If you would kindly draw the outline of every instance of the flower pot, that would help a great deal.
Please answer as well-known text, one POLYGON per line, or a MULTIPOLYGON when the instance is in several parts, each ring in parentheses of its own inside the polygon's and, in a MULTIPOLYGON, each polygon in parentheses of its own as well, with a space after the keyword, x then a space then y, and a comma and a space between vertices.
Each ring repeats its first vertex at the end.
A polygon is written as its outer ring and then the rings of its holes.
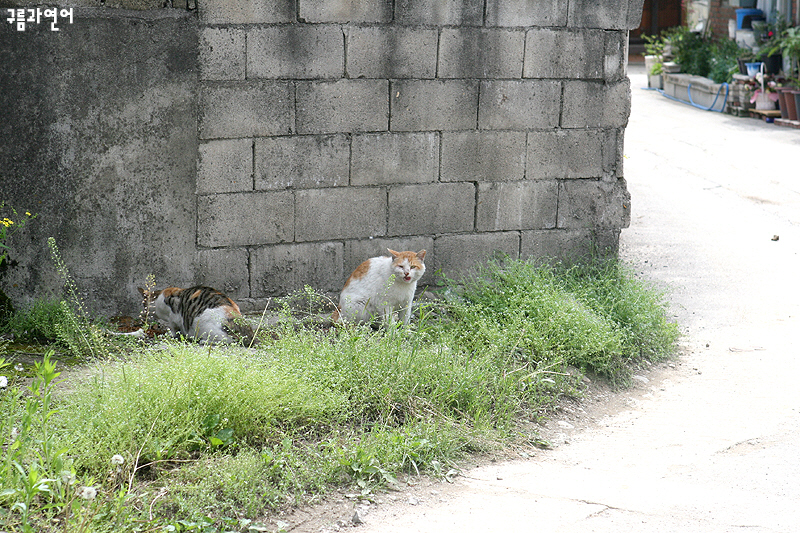
POLYGON ((795 92, 798 92, 800 95, 800 91, 795 91, 790 89, 785 91, 784 92, 786 99, 787 119, 792 120, 798 120, 797 109, 795 99, 795 92))
POLYGON ((661 74, 654 75, 652 74, 648 74, 648 88, 663 89, 663 78, 661 74))
POLYGON ((781 113, 781 119, 788 119, 787 101, 787 97, 786 93, 788 90, 788 88, 781 87, 777 89, 779 100, 779 106, 781 113))
POLYGON ((781 54, 776 54, 772 55, 763 55, 761 58, 765 65, 765 69, 766 73, 771 75, 775 75, 779 74, 782 68, 783 59, 781 54))
POLYGON ((792 95, 794 96, 795 108, 795 118, 792 120, 800 120, 800 90, 796 90, 798 91, 793 91, 792 95))
POLYGON ((747 70, 746 63, 745 59, 739 58, 738 57, 737 62, 739 70, 739 74, 743 75, 747 75, 747 70))

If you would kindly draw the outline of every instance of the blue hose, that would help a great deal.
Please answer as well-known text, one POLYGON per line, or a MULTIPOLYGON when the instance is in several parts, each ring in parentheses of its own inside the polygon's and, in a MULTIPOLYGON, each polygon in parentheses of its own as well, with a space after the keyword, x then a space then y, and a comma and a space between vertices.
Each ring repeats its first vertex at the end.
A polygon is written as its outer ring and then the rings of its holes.
POLYGON ((686 101, 672 96, 665 93, 663 89, 651 88, 643 88, 646 90, 653 90, 657 91, 664 96, 672 100, 690 105, 699 109, 723 113, 725 109, 725 105, 729 94, 729 84, 724 82, 723 82, 717 92, 711 106, 707 107, 697 104, 693 100, 691 96, 691 83, 688 85, 687 90, 689 101, 686 101), (721 110, 713 109, 717 102, 717 101, 724 86, 725 90, 725 95, 721 110))

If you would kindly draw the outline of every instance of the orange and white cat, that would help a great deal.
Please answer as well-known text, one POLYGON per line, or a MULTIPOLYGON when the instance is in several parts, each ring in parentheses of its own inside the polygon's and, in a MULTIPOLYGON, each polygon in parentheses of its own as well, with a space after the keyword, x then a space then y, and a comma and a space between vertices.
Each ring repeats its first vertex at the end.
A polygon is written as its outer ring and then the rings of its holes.
POLYGON ((196 286, 185 289, 170 287, 156 292, 138 288, 144 299, 144 305, 177 336, 181 334, 188 338, 193 338, 204 343, 235 342, 243 341, 247 347, 253 344, 254 334, 251 328, 243 322, 240 310, 236 303, 221 292, 212 288, 203 286, 196 286))
POLYGON ((409 324, 412 308, 412 303, 418 281, 425 272, 424 258, 427 251, 414 252, 410 251, 398 252, 389 249, 391 257, 381 256, 368 259, 359 265, 346 281, 340 296, 339 307, 333 316, 334 322, 345 322, 366 323, 378 319, 385 323, 394 321, 394 313, 401 313, 405 324, 409 324))

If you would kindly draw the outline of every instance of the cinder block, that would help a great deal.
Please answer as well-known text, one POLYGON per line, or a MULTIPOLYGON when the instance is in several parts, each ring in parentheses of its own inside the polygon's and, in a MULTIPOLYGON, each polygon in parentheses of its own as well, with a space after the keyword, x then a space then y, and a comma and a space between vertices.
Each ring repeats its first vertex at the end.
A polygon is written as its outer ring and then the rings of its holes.
POLYGON ((525 41, 524 33, 519 30, 469 28, 449 29, 445 28, 441 32, 439 44, 439 57, 438 78, 518 78, 522 77, 523 56, 525 41))
POLYGON ((527 259, 534 259, 541 263, 550 264, 562 263, 568 265, 593 259, 615 256, 618 248, 620 230, 611 229, 598 231, 576 229, 574 230, 545 230, 523 231, 521 237, 520 258, 527 259))
POLYGON ((433 265, 435 270, 441 270, 446 276, 455 277, 472 274, 479 265, 494 257, 505 256, 515 259, 519 257, 520 237, 519 232, 493 232, 462 235, 437 236, 434 243, 434 258, 433 265))
POLYGON ((536 180, 543 180, 574 178, 598 178, 604 175, 605 152, 612 148, 608 144, 608 136, 605 130, 593 129, 591 130, 574 130, 532 131, 528 133, 526 178, 536 180))
POLYGON ((418 237, 408 237, 389 239, 374 239, 346 241, 344 249, 344 276, 337 290, 341 290, 344 282, 357 266, 367 259, 379 256, 389 256, 387 249, 391 248, 396 251, 415 251, 426 250, 426 271, 422 283, 432 281, 433 247, 433 238, 420 236, 418 237))
POLYGON ((232 139, 230 140, 219 140, 200 143, 198 147, 197 186, 197 194, 204 194, 251 191, 253 187, 253 139, 232 139))
POLYGON ((201 139, 253 137, 275 135, 283 135, 291 133, 295 122, 294 101, 294 90, 291 82, 257 81, 251 82, 216 83, 210 82, 202 85, 200 89, 199 106, 199 130, 201 139))
POLYGON ((642 20, 644 0, 628 0, 628 9, 625 29, 630 30, 636 30, 640 25, 642 20))
POLYGON ((538 1, 534 2, 529 0, 487 0, 486 11, 486 26, 520 27, 539 26, 557 27, 566 25, 567 19, 568 0, 558 0, 538 1))
POLYGON ((350 143, 348 135, 337 135, 273 137, 255 139, 255 188, 259 190, 291 188, 312 188, 348 185, 349 173, 350 143))
POLYGON ((250 296, 249 272, 249 258, 248 249, 243 248, 209 249, 202 249, 197 251, 197 267, 195 283, 209 286, 222 291, 235 301, 241 298, 246 298, 250 296))
POLYGON ((283 296, 301 289, 307 285, 320 291, 331 292, 340 290, 343 277, 342 263, 344 245, 339 242, 329 242, 325 243, 301 244, 287 244, 262 247, 251 250, 250 273, 252 298, 283 296))
POLYGON ((324 25, 292 25, 288 26, 277 26, 257 27, 249 30, 247 34, 247 78, 292 78, 297 79, 342 78, 344 71, 344 37, 340 26, 324 25))
POLYGON ((340 23, 387 23, 392 21, 392 0, 299 0, 299 19, 306 22, 315 23, 335 22, 340 23))
POLYGON ((558 185, 556 181, 552 181, 496 183, 479 183, 476 217, 476 230, 481 231, 492 231, 534 229, 547 229, 555 227, 558 202, 558 185))
POLYGON ((483 22, 483 0, 396 0, 395 11, 395 22, 405 25, 464 26, 481 26, 483 22))
POLYGON ((244 80, 246 73, 246 56, 245 33, 242 29, 228 28, 211 28, 205 27, 200 30, 198 48, 200 71, 200 78, 206 80, 244 80))
POLYGON ((478 82, 471 80, 400 80, 391 82, 391 131, 456 130, 464 130, 475 129, 477 122, 478 94, 478 82))
POLYGON ((198 7, 200 22, 206 24, 249 24, 272 23, 289 23, 295 21, 295 0, 273 0, 269 1, 257 0, 216 0, 211 2, 198 1, 198 7))
POLYGON ((436 77, 437 47, 438 35, 436 30, 419 28, 379 26, 380 27, 349 27, 345 30, 347 42, 347 63, 346 68, 347 76, 351 78, 432 78, 436 77))
POLYGON ((389 118, 388 80, 341 80, 333 82, 297 82, 297 129, 299 133, 374 132, 387 130, 389 118))
POLYGON ((628 31, 609 31, 605 33, 604 78, 606 82, 615 82, 627 77, 628 49, 628 31))
POLYGON ((294 200, 291 192, 252 192, 248 193, 221 194, 198 197, 198 220, 197 235, 199 247, 211 247, 242 246, 283 242, 292 240, 294 233, 294 200))
POLYGON ((416 183, 433 182, 438 179, 439 167, 439 138, 437 133, 430 132, 426 133, 390 133, 353 135, 350 185, 380 185, 400 183, 416 183))
POLYGON ((606 142, 604 149, 604 169, 606 178, 611 177, 622 178, 624 175, 624 167, 623 163, 624 151, 624 128, 617 130, 608 130, 606 134, 606 142))
POLYGON ((628 29, 628 5, 630 0, 570 0, 569 5, 567 25, 571 27, 608 29, 615 29, 619 30, 628 29))
POLYGON ((545 28, 536 28, 528 31, 526 35, 524 78, 560 78, 583 79, 599 79, 603 78, 604 56, 599 52, 605 48, 605 33, 600 30, 589 30, 575 31, 545 28))
POLYGON ((395 186, 389 189, 389 201, 388 234, 393 236, 410 235, 432 235, 441 233, 471 231, 474 227, 475 187, 470 183, 436 183, 430 184, 395 186))
POLYGON ((478 124, 480 129, 550 129, 558 127, 561 107, 561 82, 553 80, 489 80, 481 82, 478 124))
POLYGON ((628 78, 618 82, 606 84, 601 82, 583 81, 565 81, 563 109, 561 124, 562 128, 620 128, 626 126, 630 111, 630 83, 628 78))
POLYGON ((442 136, 441 181, 516 181, 524 179, 526 151, 525 146, 525 131, 466 131, 464 132, 444 132, 442 136))
POLYGON ((386 191, 382 188, 337 188, 302 190, 296 192, 296 223, 295 240, 299 242, 304 241, 320 241, 332 239, 354 239, 381 236, 386 235, 386 191))
POLYGON ((561 229, 612 229, 627 228, 630 224, 630 196, 624 179, 620 179, 613 182, 594 180, 575 180, 560 182, 557 227, 561 229))

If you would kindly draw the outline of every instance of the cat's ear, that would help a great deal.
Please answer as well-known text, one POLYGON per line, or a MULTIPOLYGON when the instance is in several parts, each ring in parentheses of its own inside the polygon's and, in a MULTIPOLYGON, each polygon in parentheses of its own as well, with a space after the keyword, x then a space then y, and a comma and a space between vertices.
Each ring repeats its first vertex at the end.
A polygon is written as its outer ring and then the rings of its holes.
POLYGON ((149 300, 151 301, 156 299, 161 294, 161 290, 155 291, 157 290, 152 290, 144 289, 138 286, 138 290, 142 296, 144 300, 149 300))
POLYGON ((426 254, 426 250, 424 249, 416 253, 417 257, 421 260, 424 260, 424 258, 426 254))
POLYGON ((400 253, 393 250, 387 248, 390 253, 393 257, 396 257, 400 255, 400 253))

